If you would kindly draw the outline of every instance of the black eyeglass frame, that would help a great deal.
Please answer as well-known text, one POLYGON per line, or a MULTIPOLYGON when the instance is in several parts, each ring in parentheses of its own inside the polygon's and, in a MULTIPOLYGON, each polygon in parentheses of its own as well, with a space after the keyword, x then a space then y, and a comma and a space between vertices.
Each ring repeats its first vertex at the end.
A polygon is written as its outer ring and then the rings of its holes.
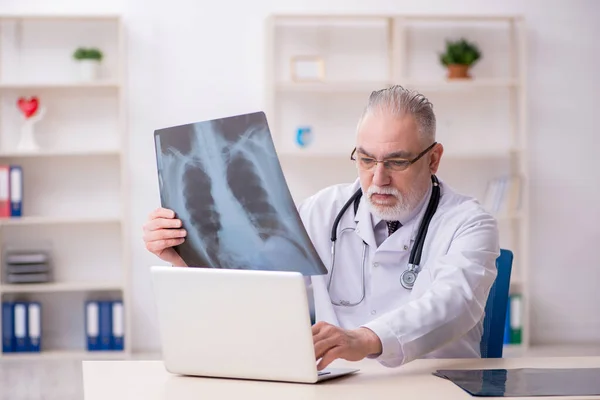
MULTIPOLYGON (((395 171, 403 171, 407 169, 421 158, 426 154, 438 144, 438 142, 435 142, 428 147, 411 160, 404 159, 400 158, 394 158, 383 160, 372 159, 375 163, 373 167, 377 167, 377 164, 382 163, 386 169, 391 169, 395 171), (395 167, 390 167, 390 162, 395 162, 395 167)), ((356 161, 355 155, 357 148, 356 150, 356 146, 351 153, 350 158, 352 161, 356 161)), ((373 157, 367 157, 372 158, 373 157)))

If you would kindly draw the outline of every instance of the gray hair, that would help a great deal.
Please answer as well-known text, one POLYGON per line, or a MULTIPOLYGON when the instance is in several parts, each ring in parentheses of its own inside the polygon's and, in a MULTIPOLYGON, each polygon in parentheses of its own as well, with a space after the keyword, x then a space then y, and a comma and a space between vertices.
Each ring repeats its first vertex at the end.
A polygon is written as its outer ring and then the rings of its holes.
POLYGON ((421 138, 426 144, 430 144, 435 141, 436 131, 436 119, 433 110, 433 106, 425 96, 415 91, 408 90, 398 85, 372 92, 361 116, 358 123, 358 128, 366 115, 377 112, 386 111, 395 116, 400 117, 408 113, 415 118, 421 138))

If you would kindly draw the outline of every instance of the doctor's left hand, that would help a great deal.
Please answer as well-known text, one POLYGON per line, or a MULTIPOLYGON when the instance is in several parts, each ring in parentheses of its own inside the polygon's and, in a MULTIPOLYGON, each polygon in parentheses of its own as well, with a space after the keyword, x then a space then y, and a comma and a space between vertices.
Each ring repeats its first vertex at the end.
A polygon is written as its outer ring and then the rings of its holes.
POLYGON ((378 336, 372 331, 366 328, 361 328, 350 330, 346 330, 322 321, 313 325, 312 329, 316 360, 320 360, 317 366, 318 371, 325 368, 336 359, 341 358, 350 361, 359 361, 370 355, 379 355, 382 351, 382 345, 378 336))

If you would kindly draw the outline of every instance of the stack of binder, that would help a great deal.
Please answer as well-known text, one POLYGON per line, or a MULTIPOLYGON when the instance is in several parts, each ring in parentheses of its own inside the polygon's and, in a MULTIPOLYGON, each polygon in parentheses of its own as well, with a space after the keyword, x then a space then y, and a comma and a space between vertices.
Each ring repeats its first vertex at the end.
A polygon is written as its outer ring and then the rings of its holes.
POLYGON ((40 302, 2 302, 2 349, 3 353, 25 352, 40 352, 42 347, 42 343, 41 339, 42 335, 41 322, 42 311, 40 302))
POLYGON ((45 283, 51 281, 51 273, 50 258, 48 254, 44 252, 27 251, 25 252, 11 252, 6 255, 5 262, 5 266, 6 274, 5 281, 10 284, 27 283, 45 283))
POLYGON ((0 164, 0 218, 21 217, 23 213, 22 207, 23 193, 23 171, 21 166, 15 165, 0 164))
POLYGON ((86 301, 85 308, 86 341, 88 351, 104 351, 115 350, 119 351, 124 350, 124 316, 123 303, 121 300, 115 301, 86 301))

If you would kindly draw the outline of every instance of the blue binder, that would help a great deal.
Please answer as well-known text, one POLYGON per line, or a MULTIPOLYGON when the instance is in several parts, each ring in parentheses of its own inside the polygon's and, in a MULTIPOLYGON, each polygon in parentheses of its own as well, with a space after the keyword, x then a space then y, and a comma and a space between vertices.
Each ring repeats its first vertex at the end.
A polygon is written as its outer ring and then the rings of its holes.
POLYGON ((29 302, 28 305, 28 339, 27 346, 29 352, 40 352, 41 350, 42 334, 41 319, 41 304, 38 302, 29 302))
POLYGON ((23 190, 23 172, 21 166, 11 165, 9 174, 10 190, 9 194, 10 198, 11 217, 22 217, 23 190))
POLYGON ((111 344, 111 350, 124 350, 124 310, 122 301, 115 301, 111 303, 112 311, 111 344))
POLYGON ((99 304, 99 350, 110 350, 112 342, 112 302, 108 301, 100 301, 99 304))
POLYGON ((85 304, 84 314, 85 316, 85 322, 86 342, 88 351, 95 351, 100 350, 99 325, 99 305, 97 301, 87 301, 85 304))
POLYGON ((2 349, 3 353, 9 353, 14 352, 14 322, 13 307, 13 303, 9 302, 2 302, 2 349))
POLYGON ((14 319, 15 350, 15 352, 26 352, 28 349, 28 344, 29 340, 28 333, 28 304, 24 302, 15 302, 13 307, 14 319))

